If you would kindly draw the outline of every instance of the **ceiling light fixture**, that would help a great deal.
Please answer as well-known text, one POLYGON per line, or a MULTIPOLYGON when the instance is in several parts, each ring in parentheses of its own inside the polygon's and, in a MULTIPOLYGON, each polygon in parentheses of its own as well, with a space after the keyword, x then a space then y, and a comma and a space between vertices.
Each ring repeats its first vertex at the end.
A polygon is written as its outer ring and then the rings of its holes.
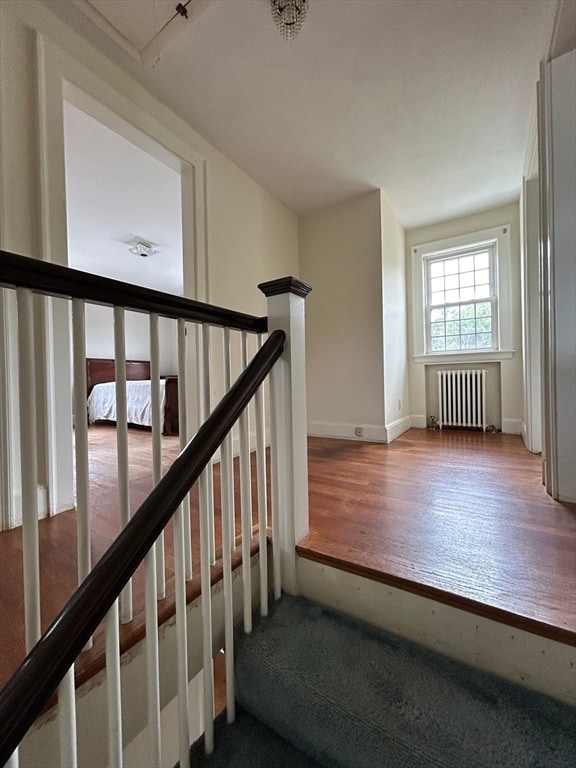
POLYGON ((298 34, 302 26, 307 15, 309 0, 270 0, 272 15, 275 23, 284 39, 289 40, 293 40, 298 34))
POLYGON ((152 243, 144 241, 138 241, 131 245, 128 249, 129 252, 142 257, 146 258, 156 254, 159 252, 153 245, 152 243))

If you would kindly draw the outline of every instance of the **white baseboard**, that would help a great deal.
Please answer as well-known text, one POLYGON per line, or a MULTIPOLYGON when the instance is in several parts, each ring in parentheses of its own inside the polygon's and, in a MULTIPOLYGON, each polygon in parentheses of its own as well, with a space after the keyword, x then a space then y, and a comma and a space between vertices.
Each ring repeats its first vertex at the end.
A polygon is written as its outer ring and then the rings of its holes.
MULTIPOLYGON (((526 443, 526 428, 524 422, 520 419, 508 419, 502 418, 502 432, 506 434, 516 434, 524 436, 524 440, 526 443)), ((426 415, 414 414, 410 416, 411 427, 416 428, 427 428, 427 419, 426 415)))
MULTIPOLYGON (((20 492, 13 495, 13 504, 10 516, 9 524, 9 528, 15 528, 22 525, 22 496, 20 492)), ((48 517, 48 499, 47 488, 42 485, 37 485, 38 520, 48 517)))
POLYGON ((558 456, 557 462, 558 462, 557 470, 558 474, 558 501, 572 503, 576 503, 576 479, 574 471, 574 457, 570 455, 566 456, 558 456))
POLYGON ((74 508, 75 504, 74 499, 71 500, 64 505, 56 509, 49 507, 48 487, 38 485, 38 505, 39 519, 54 515, 74 508))
POLYGON ((406 431, 411 428, 411 416, 405 416, 394 421, 386 425, 387 442, 390 443, 406 431))
POLYGON ((355 424, 315 421, 308 424, 308 434, 312 436, 340 438, 360 441, 377 442, 388 442, 387 428, 381 425, 355 424), (355 434, 355 430, 359 428, 362 429, 362 436, 355 434))
POLYGON ((512 434, 523 435, 523 423, 521 419, 512 419, 502 418, 502 433, 507 434, 512 434))

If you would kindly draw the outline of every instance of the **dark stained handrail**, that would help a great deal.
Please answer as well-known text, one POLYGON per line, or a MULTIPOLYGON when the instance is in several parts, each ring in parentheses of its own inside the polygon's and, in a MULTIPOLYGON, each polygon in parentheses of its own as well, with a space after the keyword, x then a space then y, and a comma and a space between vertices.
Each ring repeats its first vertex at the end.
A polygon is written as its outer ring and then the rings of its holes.
POLYGON ((286 333, 274 331, 173 464, 78 589, 0 693, 0 765, 4 765, 44 707, 71 665, 96 629, 183 499, 197 479, 283 351, 286 333))
POLYGON ((134 285, 62 266, 0 250, 0 287, 24 287, 38 293, 65 298, 80 298, 90 302, 110 306, 116 305, 131 310, 157 314, 171 318, 182 318, 190 321, 258 333, 267 332, 267 318, 254 316, 174 295, 134 285))

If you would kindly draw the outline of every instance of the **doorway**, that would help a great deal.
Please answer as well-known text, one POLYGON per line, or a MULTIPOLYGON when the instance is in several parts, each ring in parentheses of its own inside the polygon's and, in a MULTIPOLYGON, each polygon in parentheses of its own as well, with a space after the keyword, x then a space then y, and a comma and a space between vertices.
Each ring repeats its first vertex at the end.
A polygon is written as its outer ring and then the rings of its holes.
MULTIPOLYGON (((184 294, 184 276, 182 246, 182 184, 180 160, 166 149, 76 89, 68 89, 68 98, 64 103, 64 119, 68 264, 76 269, 177 295, 184 294)), ((86 353, 89 358, 114 358, 112 308, 93 305, 86 305, 86 353)), ((147 316, 130 311, 126 316, 126 355, 131 360, 148 360, 150 354, 147 316)), ((177 372, 177 349, 175 323, 160 318, 160 375, 171 375, 177 372)))

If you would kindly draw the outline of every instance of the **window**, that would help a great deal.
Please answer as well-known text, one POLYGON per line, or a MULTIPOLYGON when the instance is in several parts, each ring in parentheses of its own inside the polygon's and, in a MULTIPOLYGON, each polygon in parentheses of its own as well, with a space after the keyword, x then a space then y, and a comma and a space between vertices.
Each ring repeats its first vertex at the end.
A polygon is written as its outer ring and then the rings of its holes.
POLYGON ((413 360, 419 364, 432 361, 457 362, 464 356, 478 360, 494 360, 512 357, 512 312, 510 294, 511 284, 510 280, 511 260, 509 227, 505 225, 412 247, 413 360))
POLYGON ((497 321, 497 305, 495 271, 496 247, 492 244, 463 250, 447 255, 442 253, 425 257, 426 289, 426 348, 429 353, 494 349, 498 348, 497 321))

